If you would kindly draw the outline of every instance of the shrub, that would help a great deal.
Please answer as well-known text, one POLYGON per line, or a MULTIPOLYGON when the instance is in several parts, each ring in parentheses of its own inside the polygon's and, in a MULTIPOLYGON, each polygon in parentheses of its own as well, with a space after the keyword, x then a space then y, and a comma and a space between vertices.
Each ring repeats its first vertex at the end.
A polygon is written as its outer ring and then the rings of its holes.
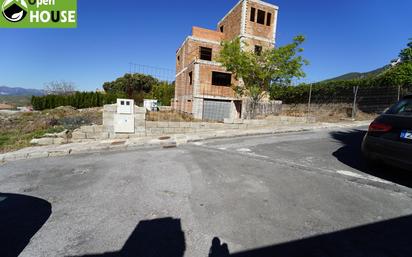
MULTIPOLYGON (((348 103, 352 101, 354 96, 353 91, 354 87, 359 86, 359 91, 366 92, 371 95, 375 93, 379 93, 381 97, 392 92, 397 91, 398 86, 402 86, 402 94, 412 91, 412 65, 408 63, 405 63, 389 69, 378 75, 377 76, 360 79, 340 81, 329 81, 312 84, 312 101, 322 103, 348 103)), ((270 96, 272 100, 281 100, 286 104, 290 104, 307 103, 310 89, 310 84, 302 84, 297 86, 272 86, 270 89, 270 96)))
POLYGON ((33 96, 31 102, 34 110, 38 110, 53 109, 57 107, 64 106, 71 106, 78 109, 88 108, 95 107, 100 107, 106 104, 110 104, 115 103, 117 98, 124 98, 125 94, 118 93, 110 94, 105 94, 97 92, 76 92, 75 94, 69 95, 56 95, 38 96, 40 97, 33 96))

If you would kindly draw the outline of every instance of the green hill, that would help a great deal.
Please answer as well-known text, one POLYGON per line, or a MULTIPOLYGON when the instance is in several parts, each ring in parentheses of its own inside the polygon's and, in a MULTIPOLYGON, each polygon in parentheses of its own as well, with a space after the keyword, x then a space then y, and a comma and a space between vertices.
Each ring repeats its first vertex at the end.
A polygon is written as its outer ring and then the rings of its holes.
POLYGON ((320 82, 326 82, 341 81, 350 80, 359 79, 376 76, 380 74, 386 70, 391 66, 389 65, 382 67, 369 72, 365 72, 363 73, 359 72, 355 72, 349 73, 333 78, 322 81, 320 82))

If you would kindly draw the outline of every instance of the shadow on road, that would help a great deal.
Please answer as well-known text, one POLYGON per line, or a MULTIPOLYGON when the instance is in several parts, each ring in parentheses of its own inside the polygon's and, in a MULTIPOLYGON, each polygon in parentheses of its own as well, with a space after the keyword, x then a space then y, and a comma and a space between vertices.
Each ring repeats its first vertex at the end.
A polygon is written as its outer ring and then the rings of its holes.
MULTIPOLYGON (((229 251, 229 246, 216 237, 212 241, 208 257, 319 257, 323 256, 346 257, 381 257, 404 256, 412 256, 412 248, 410 242, 412 235, 412 215, 393 219, 370 224, 303 239, 245 251, 231 254, 229 251)), ((184 232, 182 230, 180 220, 168 218, 140 222, 121 250, 117 252, 106 253, 93 255, 83 255, 85 257, 183 257, 186 248, 184 232)))
POLYGON ((181 223, 179 219, 167 218, 153 220, 143 221, 139 222, 139 223, 120 251, 100 254, 84 255, 81 257, 157 257, 183 257, 185 250, 185 237, 181 227, 181 223))
POLYGON ((412 188, 412 173, 393 167, 385 165, 380 165, 375 167, 371 167, 367 165, 366 161, 362 158, 361 147, 362 141, 367 131, 359 130, 350 130, 352 131, 340 132, 332 132, 331 135, 332 138, 342 143, 344 145, 332 154, 341 162, 355 169, 364 173, 383 179, 408 187, 412 188))
POLYGON ((232 254, 228 252, 224 253, 220 252, 216 254, 211 253, 208 257, 304 257, 319 257, 323 256, 346 257, 367 257, 371 256, 376 257, 407 256, 412 256, 412 247, 410 243, 410 239, 412 235, 412 216, 407 216, 399 218, 335 232, 309 238, 251 250, 232 254))
POLYGON ((20 255, 20 254, 29 243, 31 239, 49 218, 52 212, 52 208, 50 203, 44 200, 28 196, 12 194, 6 194, 0 193, 0 256, 5 257, 15 257, 20 255))
POLYGON ((210 249, 208 257, 220 257, 229 256, 230 253, 229 252, 228 245, 225 243, 221 243, 220 239, 216 237, 212 240, 212 245, 210 249))

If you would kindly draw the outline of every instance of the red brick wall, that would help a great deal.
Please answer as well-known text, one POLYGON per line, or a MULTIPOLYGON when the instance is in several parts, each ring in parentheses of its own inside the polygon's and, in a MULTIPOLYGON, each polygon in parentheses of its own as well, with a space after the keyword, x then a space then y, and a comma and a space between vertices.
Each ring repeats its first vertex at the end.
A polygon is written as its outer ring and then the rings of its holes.
POLYGON ((194 65, 192 64, 188 66, 188 67, 185 71, 181 73, 176 77, 175 86, 175 99, 174 97, 175 102, 174 104, 176 110, 185 112, 190 113, 192 112, 193 88, 194 84, 194 65), (191 73, 192 71, 193 80, 192 85, 190 85, 189 76, 190 71, 191 73))
POLYGON ((263 37, 267 39, 273 40, 274 35, 273 35, 275 23, 275 19, 277 10, 271 7, 259 4, 254 2, 248 1, 247 9, 246 28, 246 33, 250 35, 256 36, 263 37), (265 11, 265 23, 264 25, 257 23, 258 11, 259 10, 265 11), (251 11, 252 7, 256 9, 255 16, 255 22, 250 21, 251 11), (267 14, 269 11, 272 15, 271 16, 271 25, 269 26, 266 25, 267 18, 267 14))
POLYGON ((186 46, 184 46, 178 50, 176 54, 176 73, 178 73, 184 68, 183 65, 183 57, 184 47, 186 46))
POLYGON ((221 48, 220 44, 216 43, 212 43, 196 41, 196 40, 189 39, 176 54, 176 73, 178 73, 194 61, 200 59, 200 47, 204 47, 211 48, 212 50, 212 61, 215 61, 218 56, 219 51, 220 52, 221 48))
POLYGON ((218 31, 211 30, 198 27, 194 27, 196 26, 192 27, 192 34, 194 37, 208 40, 217 41, 219 42, 223 39, 224 35, 224 34, 218 31))
POLYGON ((224 25, 224 33, 223 31, 224 36, 223 39, 226 40, 231 40, 235 38, 240 35, 241 29, 242 6, 242 5, 243 4, 240 4, 219 24, 217 30, 220 31, 220 27, 224 25))
MULTIPOLYGON (((215 96, 225 97, 232 98, 236 97, 235 93, 231 87, 229 86, 216 86, 212 85, 212 73, 213 71, 222 72, 227 72, 225 68, 213 65, 201 64, 200 65, 200 95, 215 96)), ((238 83, 237 82, 232 74, 232 84, 238 83)))
POLYGON ((253 39, 247 38, 245 38, 244 41, 246 44, 245 50, 248 51, 255 51, 255 46, 257 45, 262 46, 263 49, 270 49, 274 47, 274 44, 265 41, 253 39))

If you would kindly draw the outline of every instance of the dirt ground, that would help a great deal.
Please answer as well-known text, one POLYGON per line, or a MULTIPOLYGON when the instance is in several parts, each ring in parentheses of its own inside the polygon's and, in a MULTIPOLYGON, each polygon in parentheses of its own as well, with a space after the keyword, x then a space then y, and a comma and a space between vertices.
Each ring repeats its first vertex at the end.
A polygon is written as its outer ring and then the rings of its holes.
POLYGON ((102 125, 102 108, 94 108, 78 110, 72 107, 60 107, 55 109, 38 112, 26 112, 4 113, 0 113, 0 153, 15 150, 29 146, 31 139, 40 137, 47 133, 53 133, 60 132, 66 129, 70 131, 84 125, 91 125, 93 124, 102 125))
MULTIPOLYGON (((316 121, 323 122, 338 122, 343 120, 347 120, 352 118, 352 105, 348 104, 313 104, 310 109, 309 117, 315 117, 316 121)), ((282 115, 300 117, 308 116, 308 105, 300 104, 293 105, 282 105, 282 115)), ((371 120, 377 117, 378 114, 374 113, 367 113, 357 110, 355 119, 360 121, 365 120, 371 120)))
POLYGON ((161 111, 157 112, 147 112, 146 116, 146 120, 149 121, 163 121, 180 122, 178 121, 185 122, 191 122, 196 121, 192 116, 185 114, 173 111, 161 111))

